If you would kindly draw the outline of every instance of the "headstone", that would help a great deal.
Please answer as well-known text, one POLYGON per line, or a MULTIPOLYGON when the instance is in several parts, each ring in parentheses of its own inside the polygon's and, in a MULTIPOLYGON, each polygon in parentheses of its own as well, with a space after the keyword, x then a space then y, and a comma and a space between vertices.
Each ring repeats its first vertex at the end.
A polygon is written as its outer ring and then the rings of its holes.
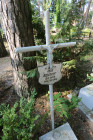
POLYGON ((86 115, 90 120, 91 121, 93 122, 93 83, 89 85, 84 87, 83 89, 82 87, 79 93, 79 97, 82 98, 81 102, 79 104, 79 108, 83 111, 84 115, 85 113, 86 115))
POLYGON ((39 140, 77 140, 77 139, 73 131, 68 123, 65 124, 59 127, 54 130, 53 130, 50 132, 49 132, 46 134, 40 137, 39 140))

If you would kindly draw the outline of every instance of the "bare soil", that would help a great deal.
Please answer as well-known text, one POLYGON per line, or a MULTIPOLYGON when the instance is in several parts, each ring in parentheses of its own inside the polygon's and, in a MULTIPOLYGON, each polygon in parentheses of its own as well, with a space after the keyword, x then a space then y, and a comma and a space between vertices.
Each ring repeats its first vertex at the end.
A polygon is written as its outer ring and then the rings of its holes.
MULTIPOLYGON (((19 97, 14 93, 13 86, 13 78, 12 69, 9 57, 3 57, 5 58, 0 58, 0 104, 3 103, 10 104, 10 106, 14 106, 12 105, 16 102, 15 101, 19 100, 19 97)), ((69 123, 75 134, 78 139, 79 140, 93 140, 93 123, 89 121, 85 115, 78 109, 76 109, 73 113, 72 117, 68 120, 69 123)), ((50 110, 49 98, 46 96, 46 92, 45 94, 41 95, 38 96, 35 103, 35 112, 41 116, 41 119, 46 113, 46 112, 50 110)), ((51 124, 50 115, 49 115, 44 122, 44 123, 39 130, 39 132, 37 134, 38 137, 50 131, 51 131, 51 124)), ((63 122, 61 118, 57 116, 56 112, 55 114, 55 127, 57 127, 63 124, 63 122)), ((63 93, 64 95, 64 92, 63 93)))

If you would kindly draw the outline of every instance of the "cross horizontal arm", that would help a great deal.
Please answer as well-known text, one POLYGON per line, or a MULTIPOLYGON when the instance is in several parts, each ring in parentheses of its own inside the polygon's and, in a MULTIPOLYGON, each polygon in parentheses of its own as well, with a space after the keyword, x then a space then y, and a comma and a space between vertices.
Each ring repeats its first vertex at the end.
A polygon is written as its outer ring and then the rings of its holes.
POLYGON ((54 44, 50 44, 50 47, 49 47, 46 45, 32 46, 27 47, 23 47, 17 48, 15 52, 17 53, 21 53, 26 52, 35 51, 48 50, 51 48, 52 49, 66 47, 75 46, 76 44, 76 42, 67 42, 69 43, 64 43, 54 44))
POLYGON ((17 48, 15 52, 18 53, 28 52, 32 51, 36 51, 47 50, 48 47, 45 45, 38 45, 40 46, 35 46, 23 47, 17 48))
POLYGON ((75 46, 76 44, 76 42, 69 42, 65 43, 62 43, 49 45, 54 49, 57 48, 61 48, 66 47, 75 46))

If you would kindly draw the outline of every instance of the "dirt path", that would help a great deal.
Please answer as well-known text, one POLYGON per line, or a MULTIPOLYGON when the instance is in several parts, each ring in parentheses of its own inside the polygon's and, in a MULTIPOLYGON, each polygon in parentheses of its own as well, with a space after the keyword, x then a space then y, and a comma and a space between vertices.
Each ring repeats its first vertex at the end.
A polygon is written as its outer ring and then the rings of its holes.
POLYGON ((0 105, 2 103, 11 104, 11 107, 13 105, 16 100, 18 96, 14 94, 13 85, 13 76, 11 62, 10 57, 2 57, 4 58, 0 58, 0 105))
POLYGON ((10 57, 2 57, 4 58, 0 58, 0 77, 3 77, 1 76, 8 72, 12 70, 10 57))

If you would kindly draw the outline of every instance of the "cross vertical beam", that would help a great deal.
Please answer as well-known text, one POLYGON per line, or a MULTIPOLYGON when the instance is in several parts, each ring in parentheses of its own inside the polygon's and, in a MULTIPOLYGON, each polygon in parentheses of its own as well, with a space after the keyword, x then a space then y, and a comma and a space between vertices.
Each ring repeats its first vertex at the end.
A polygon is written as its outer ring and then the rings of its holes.
MULTIPOLYGON (((49 14, 49 10, 46 10, 45 13, 45 25, 46 39, 46 46, 48 46, 49 48, 47 52, 47 65, 48 63, 51 70, 52 68, 52 64, 53 56, 51 48, 49 46, 50 44, 50 21, 49 14)), ((54 115, 53 102, 53 85, 49 85, 50 101, 50 105, 51 115, 51 125, 53 131, 54 128, 54 115)))
MULTIPOLYGON (((24 47, 16 48, 15 52, 17 53, 21 53, 33 51, 37 51, 46 50, 47 52, 47 64, 49 64, 49 68, 52 69, 52 64, 53 56, 52 51, 56 48, 60 48, 74 46, 76 45, 76 42, 58 43, 60 44, 50 44, 50 22, 49 15, 49 11, 48 9, 45 13, 45 24, 46 38, 46 45, 42 45, 34 46, 24 47)), ((52 131, 54 128, 54 116, 53 101, 53 84, 49 85, 48 83, 49 87, 50 95, 50 105, 51 115, 51 119, 52 131)))

